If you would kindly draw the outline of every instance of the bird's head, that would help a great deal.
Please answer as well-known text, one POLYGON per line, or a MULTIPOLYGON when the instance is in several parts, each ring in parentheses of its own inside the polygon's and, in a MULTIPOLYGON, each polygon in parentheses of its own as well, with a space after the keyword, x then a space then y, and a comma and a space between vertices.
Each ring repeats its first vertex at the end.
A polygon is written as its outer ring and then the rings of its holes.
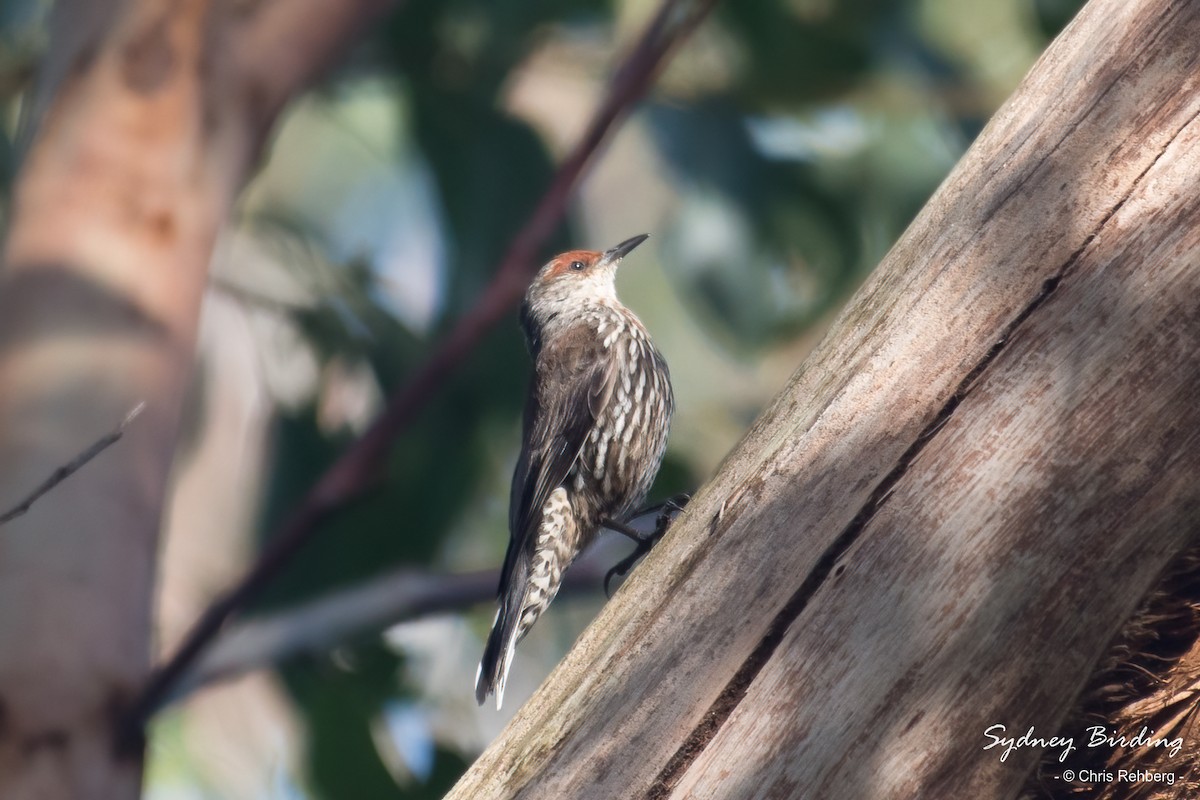
POLYGON ((527 292, 523 314, 527 322, 539 328, 557 318, 594 304, 616 301, 615 278, 617 268, 626 255, 648 238, 648 234, 642 234, 626 240, 605 251, 574 250, 556 256, 539 270, 527 292))

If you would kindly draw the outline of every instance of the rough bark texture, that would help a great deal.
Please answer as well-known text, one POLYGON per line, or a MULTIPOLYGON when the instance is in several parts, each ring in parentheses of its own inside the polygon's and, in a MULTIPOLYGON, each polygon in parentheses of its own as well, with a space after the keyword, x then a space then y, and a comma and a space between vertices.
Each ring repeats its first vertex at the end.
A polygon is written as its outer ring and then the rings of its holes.
POLYGON ((1164 567, 1191 539, 1200 506, 1200 407, 1194 401, 1200 386, 1200 192, 1199 4, 1158 0, 1095 0, 1049 49, 785 390, 552 676, 449 796, 453 798, 572 797, 730 798, 1013 797, 1040 754, 1038 748, 1019 749, 1001 763, 982 733, 992 724, 1053 735, 1106 647, 1164 567))
POLYGON ((1109 648, 1058 735, 1075 737, 1077 748, 1063 759, 1064 746, 1045 750, 1021 797, 1025 800, 1183 800, 1200 796, 1200 681, 1200 545, 1194 543, 1177 558, 1109 648), (1130 737, 1144 729, 1152 732, 1152 738, 1181 743, 1181 748, 1140 741, 1096 747, 1085 746, 1095 725, 1130 737), (1131 781, 1118 779, 1121 770, 1169 774, 1171 784, 1161 778, 1131 781), (1065 770, 1074 770, 1069 780, 1062 779, 1065 770))
POLYGON ((303 86, 380 3, 291 0, 262 4, 197 0, 132 0, 100 4, 107 13, 90 13, 88 2, 65 2, 59 10, 44 90, 39 93, 36 130, 18 180, 0 282, 0 505, 6 509, 143 401, 146 409, 119 442, 0 532, 0 797, 93 800, 137 797, 140 780, 140 749, 117 750, 114 721, 145 676, 148 667, 151 595, 160 515, 193 348, 201 296, 214 238, 274 116, 294 90, 303 86))

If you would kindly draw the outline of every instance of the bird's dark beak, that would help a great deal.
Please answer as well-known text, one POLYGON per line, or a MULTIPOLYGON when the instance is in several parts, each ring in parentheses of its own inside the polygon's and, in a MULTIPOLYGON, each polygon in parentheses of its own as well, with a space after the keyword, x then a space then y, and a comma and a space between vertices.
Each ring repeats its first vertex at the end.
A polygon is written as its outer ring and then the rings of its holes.
POLYGON ((602 260, 604 264, 612 264, 620 261, 630 252, 647 239, 649 238, 649 234, 640 234, 624 241, 612 248, 604 252, 602 260))

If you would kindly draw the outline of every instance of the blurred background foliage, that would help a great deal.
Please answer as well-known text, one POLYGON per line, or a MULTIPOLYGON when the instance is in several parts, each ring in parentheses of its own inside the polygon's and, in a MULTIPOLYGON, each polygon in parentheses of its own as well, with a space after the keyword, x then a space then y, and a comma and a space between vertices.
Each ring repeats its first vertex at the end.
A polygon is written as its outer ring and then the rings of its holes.
MULTIPOLYGON (((218 250, 205 315, 189 433, 179 459, 163 560, 160 638, 168 648, 214 593, 234 580, 271 530, 476 297, 599 99, 609 71, 657 8, 650 0, 408 0, 369 34, 338 71, 290 109, 218 250)), ((837 309, 892 244, 1051 38, 1078 11, 1079 0, 728 0, 683 49, 587 178, 550 250, 605 247, 640 231, 655 237, 627 261, 619 282, 623 297, 646 321, 672 366, 680 408, 656 497, 699 486, 801 360, 837 309)), ((163 716, 153 731, 147 796, 155 798, 435 798, 441 795, 550 670, 603 601, 598 589, 589 599, 561 600, 520 648, 504 712, 474 708, 472 681, 491 607, 405 624, 202 694, 163 716)), ((498 566, 506 542, 507 484, 516 452, 527 357, 514 320, 488 339, 432 401, 393 452, 385 484, 334 520, 260 601, 258 610, 284 608, 404 564, 436 572, 498 566)), ((0 181, 9 186, 16 169, 21 109, 47 38, 47 2, 7 0, 0 5, 0 181)))

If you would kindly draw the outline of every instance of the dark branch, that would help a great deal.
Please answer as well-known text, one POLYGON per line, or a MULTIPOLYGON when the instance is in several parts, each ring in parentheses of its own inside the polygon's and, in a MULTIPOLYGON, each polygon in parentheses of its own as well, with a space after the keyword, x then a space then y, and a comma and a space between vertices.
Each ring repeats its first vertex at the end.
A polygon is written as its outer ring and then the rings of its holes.
POLYGON ((344 452, 270 539, 259 559, 237 585, 215 601, 198 620, 175 653, 154 673, 127 713, 124 733, 131 741, 140 735, 141 728, 227 621, 240 608, 274 578, 332 514, 377 485, 388 451, 434 394, 490 330, 517 304, 536 265, 540 250, 565 216, 568 200, 582 173, 616 126, 648 90, 666 62, 665 57, 687 38, 707 15, 717 0, 666 0, 637 44, 613 75, 607 93, 582 137, 564 160, 526 224, 513 239, 491 282, 470 310, 413 376, 393 394, 385 411, 356 443, 344 452))
POLYGON ((0 515, 0 525, 6 524, 28 512, 35 502, 80 469, 123 436, 126 429, 143 410, 145 403, 139 403, 130 411, 117 427, 97 440, 67 463, 59 467, 44 481, 31 492, 19 503, 8 511, 0 515))

